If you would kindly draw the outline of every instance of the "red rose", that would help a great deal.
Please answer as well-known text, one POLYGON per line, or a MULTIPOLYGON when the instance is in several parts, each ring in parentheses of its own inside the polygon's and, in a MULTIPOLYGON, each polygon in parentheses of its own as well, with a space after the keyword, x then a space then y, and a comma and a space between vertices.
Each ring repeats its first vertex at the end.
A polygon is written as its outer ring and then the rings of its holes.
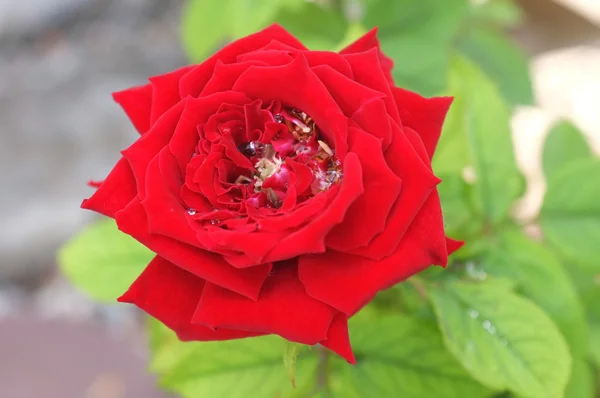
POLYGON ((94 195, 81 206, 115 218, 119 228, 158 254, 119 301, 134 303, 175 331, 182 340, 223 340, 274 333, 292 341, 311 345, 319 343, 354 363, 346 321, 378 293, 433 264, 446 265, 448 252, 456 249, 459 243, 446 239, 436 185, 441 181, 431 172, 431 160, 451 98, 425 98, 394 86, 391 76, 392 61, 380 51, 375 29, 341 52, 310 51, 280 26, 275 25, 230 44, 205 62, 150 79, 149 84, 113 94, 142 136, 130 146, 94 195))

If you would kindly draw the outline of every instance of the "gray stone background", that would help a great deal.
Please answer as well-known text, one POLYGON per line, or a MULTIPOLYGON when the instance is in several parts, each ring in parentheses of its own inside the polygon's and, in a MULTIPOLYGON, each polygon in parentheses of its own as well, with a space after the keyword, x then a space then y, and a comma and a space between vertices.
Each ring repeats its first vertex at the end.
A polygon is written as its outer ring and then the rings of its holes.
MULTIPOLYGON (((90 220, 91 215, 79 210, 80 201, 92 192, 84 184, 89 178, 102 179, 119 157, 119 152, 136 138, 135 132, 117 105, 112 102, 110 92, 145 82, 146 77, 171 70, 186 63, 178 41, 178 22, 182 0, 0 0, 0 398, 141 398, 166 397, 153 387, 154 379, 145 373, 146 359, 145 342, 136 312, 127 306, 104 307, 94 304, 72 288, 55 269, 55 249, 90 220)), ((540 143, 552 121, 564 116, 576 122, 591 140, 597 151, 600 147, 600 2, 588 0, 522 0, 529 22, 514 35, 532 57, 532 69, 537 105, 518 109, 512 122, 519 163, 532 186, 516 212, 527 218, 537 211, 544 191, 539 162, 540 143)))

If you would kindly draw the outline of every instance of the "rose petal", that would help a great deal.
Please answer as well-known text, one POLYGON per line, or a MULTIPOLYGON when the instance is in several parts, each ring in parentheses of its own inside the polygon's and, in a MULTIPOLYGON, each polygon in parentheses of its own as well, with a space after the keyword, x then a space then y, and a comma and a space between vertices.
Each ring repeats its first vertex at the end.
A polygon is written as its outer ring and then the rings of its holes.
POLYGON ((197 97, 211 77, 215 66, 218 61, 225 63, 234 63, 238 55, 258 49, 275 40, 301 50, 306 50, 305 46, 278 24, 274 24, 261 31, 238 40, 226 46, 201 64, 194 67, 180 82, 180 95, 182 99, 188 96, 197 97))
POLYGON ((398 198, 401 188, 401 181, 387 165, 382 152, 381 142, 375 137, 366 133, 359 129, 350 127, 349 131, 350 151, 358 156, 362 167, 364 193, 349 207, 343 222, 334 227, 328 235, 326 241, 327 247, 337 250, 346 251, 367 245, 375 235, 380 233, 385 229, 390 210, 398 198))
POLYGON ((152 99, 152 86, 149 84, 135 87, 129 89, 113 93, 113 98, 123 109, 140 135, 146 133, 150 127, 150 118, 152 99))
POLYGON ((379 58, 379 51, 374 48, 365 52, 345 54, 344 56, 352 67, 355 81, 382 93, 386 95, 384 99, 388 113, 399 125, 401 122, 396 104, 391 90, 389 81, 387 80, 383 70, 380 65, 379 58))
POLYGON ((364 52, 375 48, 385 77, 390 84, 394 85, 392 74, 394 64, 393 60, 385 55, 381 50, 379 41, 377 35, 378 28, 376 27, 339 52, 342 54, 348 54, 364 52))
POLYGON ((403 124, 415 130, 421 137, 430 159, 432 158, 439 139, 446 116, 453 99, 452 97, 443 97, 425 98, 416 93, 395 87, 392 89, 400 114, 403 124))
POLYGON ((321 345, 329 349, 348 361, 351 364, 357 364, 351 347, 348 332, 348 320, 347 316, 339 312, 334 318, 329 328, 327 338, 326 340, 320 342, 321 345))
POLYGON ((219 60, 216 64, 212 75, 204 87, 199 95, 201 97, 209 95, 217 92, 230 90, 233 86, 235 82, 244 71, 253 65, 262 66, 267 66, 266 62, 253 60, 254 61, 243 62, 230 64, 226 64, 219 60))
POLYGON ((342 160, 347 150, 347 134, 346 119, 339 107, 333 99, 324 85, 309 67, 307 61, 302 55, 298 55, 291 63, 283 66, 265 67, 251 66, 241 75, 234 85, 233 90, 244 93, 250 97, 262 99, 266 103, 277 100, 291 107, 299 109, 311 116, 319 127, 328 144, 335 149, 338 158, 342 160))
POLYGON ((238 293, 251 299, 256 300, 263 283, 271 269, 271 264, 265 264, 250 268, 240 270, 236 269, 223 260, 221 256, 191 246, 163 236, 149 233, 147 228, 148 220, 144 209, 139 200, 135 199, 127 207, 116 214, 117 224, 120 230, 130 235, 156 253, 169 261, 201 278, 238 293))
POLYGON ((199 325, 191 325, 191 319, 201 297, 205 281, 171 263, 157 255, 126 292, 117 301, 134 304, 147 313, 160 321, 179 335, 185 336, 186 340, 199 340, 203 341, 218 340, 226 340, 258 335, 252 332, 222 329, 216 330, 199 325))
MULTIPOLYGON (((391 124, 394 139, 385 154, 386 162, 391 169, 402 181, 402 187, 398 199, 391 210, 384 231, 373 239, 367 246, 349 251, 354 254, 377 260, 390 255, 394 252, 408 228, 410 224, 440 180, 433 175, 429 166, 425 163, 401 128, 392 120, 391 124)), ((424 147, 422 155, 427 158, 424 147)))
POLYGON ((291 341, 312 345, 326 339, 329 327, 336 313, 334 309, 308 296, 298 278, 295 264, 279 264, 274 268, 273 275, 267 278, 257 301, 253 301, 216 285, 207 283, 193 318, 193 322, 212 328, 240 329, 261 333, 272 333, 277 334, 291 341))
POLYGON ((332 306, 350 317, 366 304, 380 291, 390 287, 434 264, 444 260, 440 258, 439 251, 445 251, 446 241, 431 239, 443 232, 443 224, 434 222, 442 215, 437 194, 432 194, 428 199, 424 209, 417 215, 394 253, 380 260, 373 260, 358 256, 331 251, 319 255, 299 257, 299 276, 309 295, 332 306))
POLYGON ((127 159, 135 177, 137 185, 138 194, 142 200, 145 195, 146 170, 151 159, 155 157, 160 151, 164 147, 168 144, 171 137, 180 118, 187 101, 182 101, 161 116, 158 121, 154 124, 150 130, 122 152, 123 156, 127 159))
POLYGON ((452 239, 453 238, 446 237, 446 244, 448 255, 450 255, 457 251, 464 246, 465 242, 452 239))
POLYGON ((130 166, 126 159, 122 157, 117 163, 105 180, 91 197, 83 201, 81 207, 84 209, 92 210, 109 217, 115 218, 115 213, 122 209, 136 197, 137 193, 136 182, 130 166))
POLYGON ((158 119, 163 114, 181 100, 179 93, 179 82, 182 77, 192 69, 190 65, 171 72, 149 78, 149 80, 152 87, 152 101, 150 117, 150 125, 153 125, 158 119))
POLYGON ((337 195, 328 207, 302 228, 294 232, 287 234, 267 255, 263 260, 266 261, 277 261, 290 258, 308 253, 319 253, 325 251, 325 247, 324 240, 332 228, 343 221, 348 210, 354 201, 364 193, 362 178, 362 170, 360 162, 356 154, 352 153, 348 153, 343 170, 343 180, 337 195))

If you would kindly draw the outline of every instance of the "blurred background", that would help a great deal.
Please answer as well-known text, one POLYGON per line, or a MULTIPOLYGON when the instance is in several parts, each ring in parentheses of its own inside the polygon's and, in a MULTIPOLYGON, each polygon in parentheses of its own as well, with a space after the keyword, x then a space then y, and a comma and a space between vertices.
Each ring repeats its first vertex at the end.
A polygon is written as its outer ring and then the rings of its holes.
MULTIPOLYGON (((155 389, 153 377, 146 374, 146 346, 138 315, 130 307, 97 305, 71 287, 56 268, 55 250, 94 217, 78 208, 81 200, 93 192, 85 184, 90 179, 102 179, 118 159, 120 151, 136 138, 132 125, 111 98, 110 92, 144 83, 147 77, 169 71, 189 62, 179 40, 182 0, 0 0, 0 398, 83 398, 166 397, 155 389)), ((490 61, 490 69, 513 108, 512 129, 518 163, 528 180, 528 192, 515 211, 518 217, 530 218, 539 210, 545 186, 540 164, 540 147, 550 127, 560 118, 574 122, 588 138, 596 153, 600 153, 600 2, 596 0, 518 0, 522 15, 499 4, 495 22, 517 46, 506 49, 505 41, 490 34, 460 39, 456 45, 482 62, 490 61), (509 69, 520 66, 522 52, 528 61, 529 78, 509 69), (504 59, 508 69, 494 69, 494 58, 504 59), (526 79, 520 86, 512 83, 520 78, 526 79)), ((429 96, 439 91, 434 72, 424 82, 405 74, 406 84, 429 96)), ((411 41, 412 50, 429 56, 439 48, 411 41)), ((407 44, 388 38, 384 47, 398 49, 397 63, 407 44)), ((351 1, 348 18, 361 13, 360 3, 351 1)), ((222 36, 206 34, 213 47, 223 43, 222 36)), ((496 1, 472 0, 473 11, 496 1)), ((446 61, 433 57, 420 70, 446 61)), ((188 53, 201 59, 206 54, 188 48, 188 53)), ((197 26, 198 33, 218 28, 197 26)), ((352 28, 350 24, 342 33, 342 40, 352 28)), ((316 46, 333 46, 316 40, 316 46)))

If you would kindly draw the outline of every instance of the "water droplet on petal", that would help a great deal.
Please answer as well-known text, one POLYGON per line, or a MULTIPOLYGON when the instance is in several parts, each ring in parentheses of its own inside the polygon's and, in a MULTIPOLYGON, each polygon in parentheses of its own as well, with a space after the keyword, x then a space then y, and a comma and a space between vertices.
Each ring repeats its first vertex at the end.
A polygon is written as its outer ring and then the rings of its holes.
POLYGON ((189 215, 193 215, 192 216, 196 214, 198 212, 195 209, 191 208, 190 207, 187 211, 189 215))
POLYGON ((216 219, 211 219, 210 222, 211 225, 218 225, 220 222, 220 220, 216 219))
POLYGON ((283 123, 284 119, 282 115, 280 114, 276 114, 275 116, 274 114, 274 118, 275 122, 279 123, 283 123))

